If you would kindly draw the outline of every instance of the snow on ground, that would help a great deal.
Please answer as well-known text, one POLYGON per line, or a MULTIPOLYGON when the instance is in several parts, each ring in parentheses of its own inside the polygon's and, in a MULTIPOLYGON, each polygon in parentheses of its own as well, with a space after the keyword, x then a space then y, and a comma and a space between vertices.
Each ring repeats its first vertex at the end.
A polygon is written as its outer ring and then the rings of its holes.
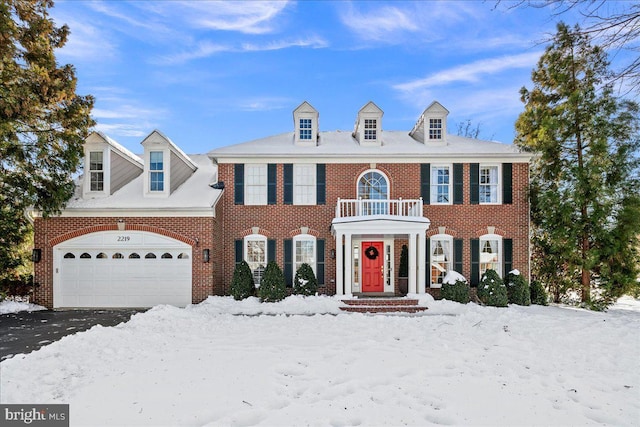
POLYGON ((27 355, 19 355, 0 363, 0 402, 5 403, 70 403, 71 425, 236 426, 260 425, 365 426, 390 425, 638 425, 640 421, 640 372, 637 356, 640 352, 640 304, 631 298, 605 313, 541 306, 494 308, 421 298, 430 309, 423 316, 336 314, 341 303, 336 297, 290 298, 279 304, 260 304, 254 299, 237 303, 230 298, 212 297, 203 303, 182 309, 160 305, 115 327, 96 326, 27 355))
POLYGON ((9 299, 0 301, 0 314, 19 313, 17 312, 27 311, 31 312, 33 311, 46 310, 46 308, 42 306, 31 303, 8 300, 9 299))

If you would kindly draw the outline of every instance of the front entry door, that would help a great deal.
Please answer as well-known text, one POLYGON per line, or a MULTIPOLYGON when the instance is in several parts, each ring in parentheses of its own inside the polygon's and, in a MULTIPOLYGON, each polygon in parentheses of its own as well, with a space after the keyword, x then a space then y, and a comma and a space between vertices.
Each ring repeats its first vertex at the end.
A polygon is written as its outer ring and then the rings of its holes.
POLYGON ((384 249, 383 242, 362 242, 362 292, 384 292, 384 249))

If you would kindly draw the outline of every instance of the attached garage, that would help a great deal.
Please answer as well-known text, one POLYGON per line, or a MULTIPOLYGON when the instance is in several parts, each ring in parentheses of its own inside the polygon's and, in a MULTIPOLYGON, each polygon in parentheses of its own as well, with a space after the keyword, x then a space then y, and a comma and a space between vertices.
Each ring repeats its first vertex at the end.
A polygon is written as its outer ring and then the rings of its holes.
POLYGON ((53 304, 54 308, 99 307, 149 307, 160 304, 186 306, 192 302, 192 247, 186 243, 155 233, 140 231, 104 231, 89 234, 68 240, 53 247, 54 279, 54 293, 53 304))

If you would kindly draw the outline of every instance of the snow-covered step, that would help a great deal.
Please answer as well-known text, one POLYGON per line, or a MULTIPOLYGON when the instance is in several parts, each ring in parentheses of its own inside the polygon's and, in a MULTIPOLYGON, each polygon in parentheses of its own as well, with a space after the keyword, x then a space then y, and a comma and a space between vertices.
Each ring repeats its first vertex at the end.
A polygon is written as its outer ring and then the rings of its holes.
POLYGON ((343 311, 349 312, 372 313, 417 313, 427 310, 427 307, 418 305, 418 299, 398 298, 361 298, 357 299, 349 299, 341 300, 347 305, 339 308, 343 311))

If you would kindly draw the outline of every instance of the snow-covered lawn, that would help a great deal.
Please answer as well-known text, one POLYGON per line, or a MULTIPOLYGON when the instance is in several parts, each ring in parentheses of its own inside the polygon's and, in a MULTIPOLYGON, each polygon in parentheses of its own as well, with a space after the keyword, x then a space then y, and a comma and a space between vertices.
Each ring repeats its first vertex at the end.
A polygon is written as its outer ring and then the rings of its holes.
POLYGON ((34 311, 46 310, 46 308, 42 306, 31 303, 19 301, 15 301, 7 299, 0 301, 0 314, 4 314, 15 313, 25 311, 31 312, 34 311))
POLYGON ((405 316, 313 313, 338 313, 339 301, 332 297, 290 298, 279 304, 259 304, 255 299, 238 303, 228 298, 213 297, 201 304, 182 309, 162 305, 115 327, 97 327, 65 338, 28 355, 19 355, 0 363, 0 402, 5 403, 70 403, 71 425, 190 425, 315 425, 319 426, 434 425, 640 425, 640 305, 629 298, 604 314, 560 307, 514 306, 500 309, 422 299, 430 308, 425 315, 405 316))

